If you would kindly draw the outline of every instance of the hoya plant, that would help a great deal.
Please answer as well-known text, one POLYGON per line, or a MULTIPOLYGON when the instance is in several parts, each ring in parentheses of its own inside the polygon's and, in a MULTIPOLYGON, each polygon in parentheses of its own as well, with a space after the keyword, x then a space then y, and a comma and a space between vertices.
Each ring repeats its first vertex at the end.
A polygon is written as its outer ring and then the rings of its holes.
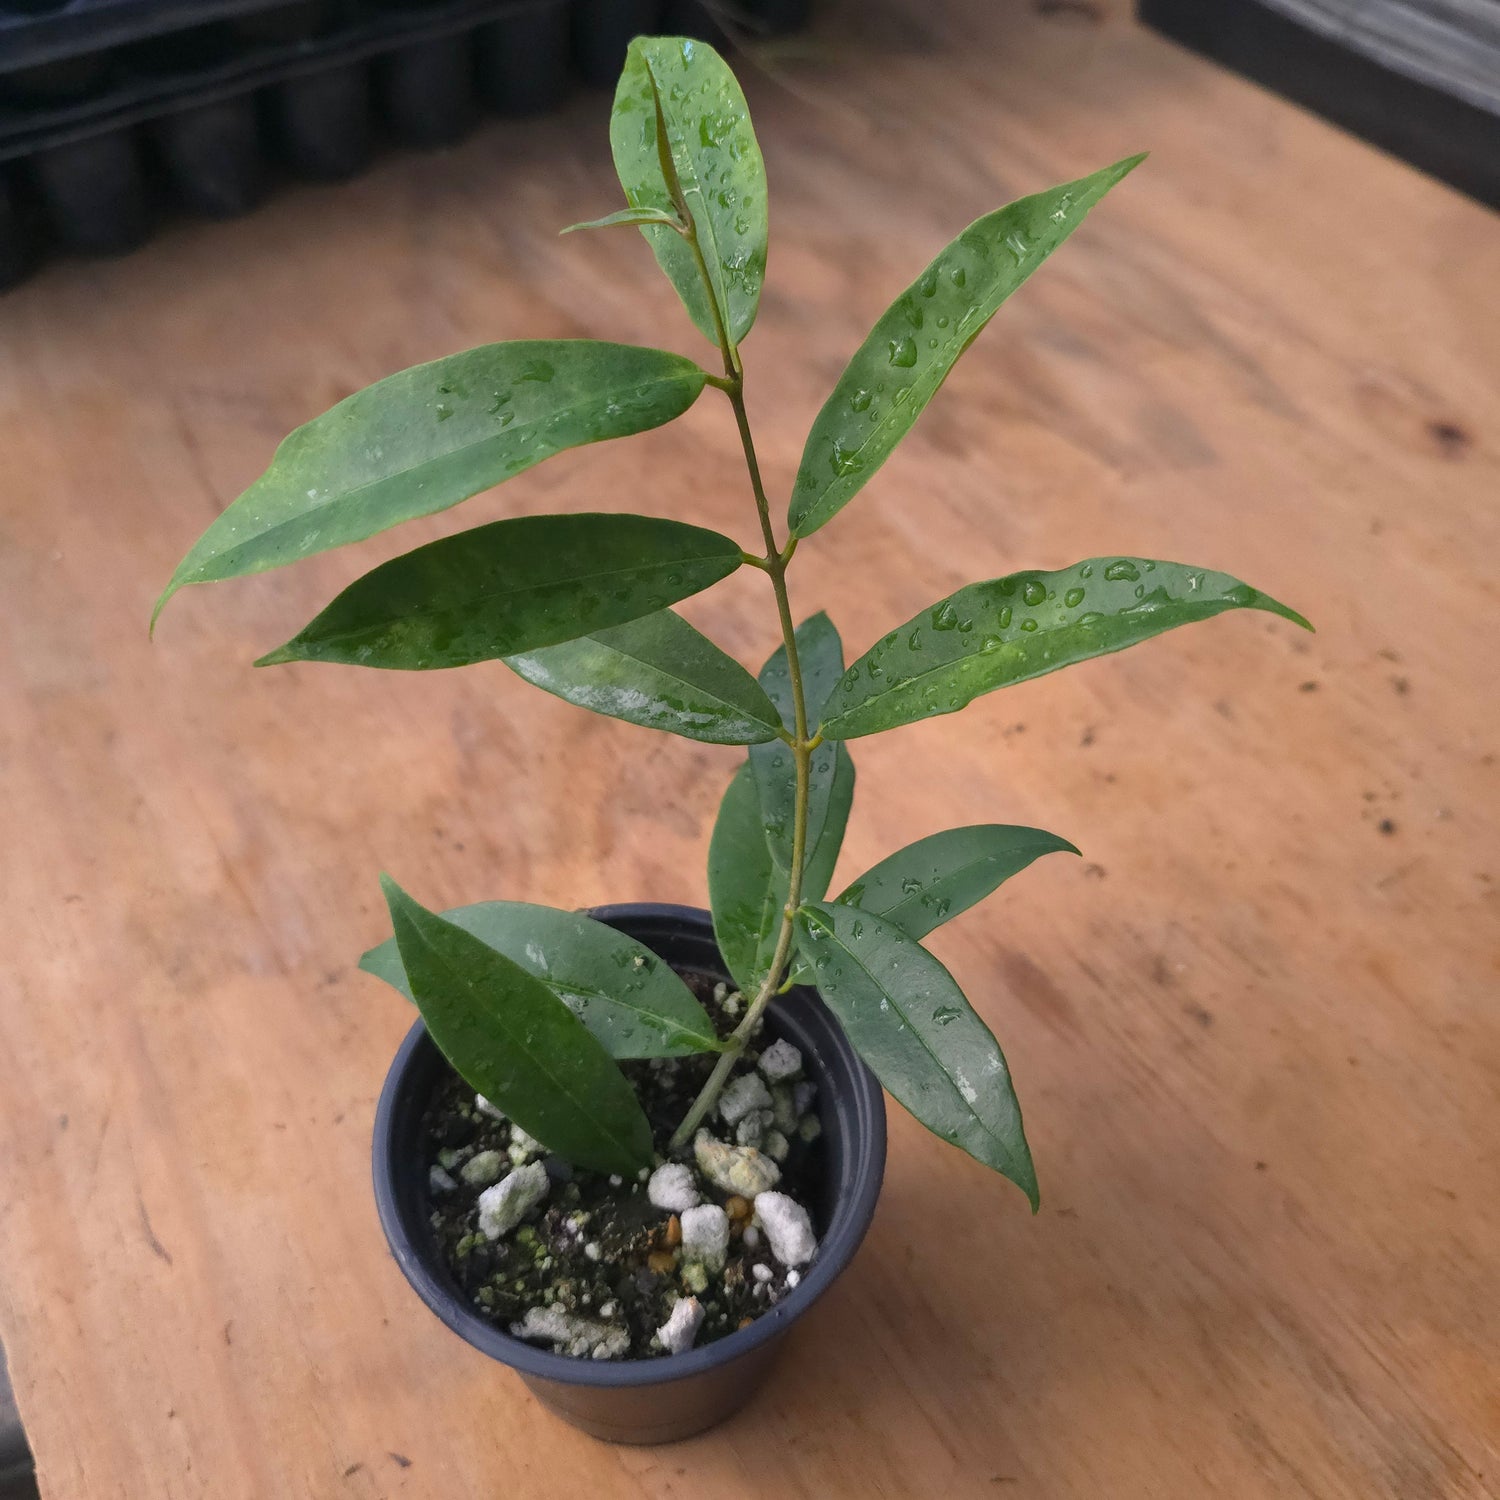
POLYGON ((983 215, 943 248, 880 317, 814 418, 782 518, 762 477, 747 409, 745 356, 767 268, 767 182, 742 90, 720 56, 701 42, 660 36, 632 43, 614 103, 609 134, 626 207, 573 229, 638 228, 713 354, 704 364, 670 351, 583 339, 491 343, 386 377, 290 434, 263 475, 211 525, 174 572, 156 610, 182 587, 274 569, 456 505, 569 448, 644 432, 675 419, 706 394, 726 403, 749 478, 742 525, 730 497, 703 494, 698 524, 647 515, 587 512, 499 519, 419 547, 366 572, 258 665, 311 662, 422 672, 500 660, 519 678, 584 709, 697 742, 746 748, 724 794, 707 855, 714 935, 742 999, 720 1028, 681 979, 632 940, 581 913, 501 900, 436 914, 383 876, 394 936, 362 961, 413 998, 432 1037, 473 1092, 549 1152, 578 1168, 630 1178, 687 1153, 772 1005, 794 985, 813 982, 885 1089, 931 1131, 1013 1181, 1036 1207, 1038 1184, 1002 1047, 923 938, 1042 855, 1074 846, 1040 829, 986 823, 934 833, 900 849, 835 893, 830 885, 855 790, 853 747, 861 738, 961 709, 979 696, 1234 609, 1265 610, 1305 626, 1299 614, 1209 566, 1114 555, 978 581, 922 607, 849 662, 826 612, 796 623, 788 582, 798 552, 869 484, 992 316, 1141 161, 1137 155, 983 215), (763 574, 776 651, 755 676, 670 608, 746 566, 763 574), (673 1127, 654 1130, 620 1062, 711 1055, 714 1061, 673 1127))

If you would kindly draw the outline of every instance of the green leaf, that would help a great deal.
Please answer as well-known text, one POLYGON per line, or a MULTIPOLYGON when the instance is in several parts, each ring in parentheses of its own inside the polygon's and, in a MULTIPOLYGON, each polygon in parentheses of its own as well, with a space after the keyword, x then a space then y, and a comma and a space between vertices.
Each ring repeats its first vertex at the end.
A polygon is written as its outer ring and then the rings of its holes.
POLYGON ((665 225, 680 233, 683 227, 682 222, 675 212, 651 208, 627 208, 596 219, 572 224, 559 231, 561 235, 577 231, 626 226, 665 225))
MULTIPOLYGON (((977 825, 940 832, 905 847, 865 873, 837 898, 838 904, 878 915, 916 941, 970 907, 1043 854, 1062 851, 1079 853, 1070 842, 1040 830, 1012 825, 977 825)), ((804 952, 792 969, 792 980, 800 985, 817 982, 804 952)), ((809 890, 808 900, 822 899, 822 890, 809 890)))
POLYGON ((977 825, 943 831, 908 845, 871 868, 837 898, 839 904, 875 914, 916 941, 987 896, 1002 883, 1047 852, 1079 852, 1070 842, 1038 829, 1011 825, 977 825))
POLYGON ((691 361, 657 349, 578 340, 512 342, 484 346, 400 372, 359 391, 285 438, 266 472, 220 515, 181 562, 157 604, 152 623, 172 594, 185 585, 256 573, 371 536, 403 521, 444 510, 565 449, 655 428, 686 411, 701 392, 707 376, 691 361))
POLYGON ((776 738, 781 728, 780 715, 754 677, 676 613, 666 610, 568 642, 507 658, 505 662, 525 680, 576 705, 598 713, 703 742, 721 744, 751 744, 776 738))
POLYGON ((654 1152, 650 1127, 632 1089, 604 1047, 552 990, 474 935, 422 907, 384 875, 382 881, 403 966, 430 1035, 464 1080, 544 1145, 576 1165, 610 1173, 632 1174, 651 1165, 654 1152))
POLYGON ((1079 225, 1090 208, 1144 158, 1137 155, 1080 180, 1020 200, 976 220, 944 250, 882 316, 848 366, 811 427, 788 509, 793 535, 808 536, 836 515, 884 463, 938 390, 957 360, 1004 302, 1079 225))
POLYGON ((716 943, 731 975, 742 993, 754 997, 768 973, 787 896, 787 874, 772 860, 761 819, 759 797, 753 770, 748 761, 740 766, 724 794, 711 837, 708 859, 708 888, 716 943))
MULTIPOLYGON (((519 902, 483 902, 443 912, 443 919, 469 933, 535 977, 564 1002, 615 1059, 680 1056, 721 1050, 711 1019, 672 968, 642 944, 584 914, 519 902)), ((364 953, 359 967, 387 982, 410 999, 414 998, 395 937, 364 953)))
POLYGON ((1126 558, 1098 558, 1056 572, 1026 571, 967 586, 890 633, 850 667, 833 695, 820 731, 830 738, 853 738, 961 709, 978 695, 1130 646, 1178 626, 1238 608, 1265 610, 1311 630, 1301 615, 1228 575, 1175 563, 1126 558))
MULTIPOLYGON (((706 43, 679 37, 639 37, 631 43, 614 101, 610 134, 616 170, 630 207, 672 212, 674 205, 658 143, 658 99, 668 158, 692 221, 729 335, 737 345, 753 326, 765 271, 768 231, 765 168, 742 91, 725 61, 706 43)), ((713 343, 719 342, 712 310, 691 245, 674 228, 647 224, 641 229, 697 327, 713 343)))
MULTIPOLYGON (((796 780, 795 758, 790 746, 779 740, 754 747, 750 754, 759 787, 762 813, 771 853, 782 870, 790 869, 793 842, 796 780)), ((817 724, 822 707, 844 672, 842 645, 837 631, 825 613, 820 612, 807 620, 795 631, 809 725, 817 724)), ((839 751, 829 742, 810 753, 807 848, 812 851, 823 839, 839 764, 839 751)), ((785 646, 774 653, 760 672, 760 684, 777 707, 787 730, 795 731, 794 703, 785 646)))
MULTIPOLYGON (((789 893, 789 874, 772 858, 765 831, 754 769, 748 762, 739 767, 722 800, 710 843, 708 879, 715 937, 727 967, 741 991, 753 997, 767 977, 789 893)), ((855 771, 852 759, 843 746, 836 761, 827 814, 818 841, 810 846, 802 885, 806 899, 819 899, 826 893, 841 846, 854 792, 855 771)))
POLYGON ((374 569, 351 585, 283 647, 261 659, 258 666, 302 659, 406 670, 452 667, 531 651, 646 615, 711 585, 741 566, 740 546, 719 533, 669 520, 618 514, 578 514, 518 518, 493 523, 423 546, 374 569))
POLYGON ((802 907, 798 919, 820 990, 857 1050, 887 1090, 925 1126, 1016 1183, 1037 1209, 1039 1199, 1035 1173, 1010 1075, 999 1044, 941 963, 899 928, 877 916, 836 904, 820 903, 802 907))

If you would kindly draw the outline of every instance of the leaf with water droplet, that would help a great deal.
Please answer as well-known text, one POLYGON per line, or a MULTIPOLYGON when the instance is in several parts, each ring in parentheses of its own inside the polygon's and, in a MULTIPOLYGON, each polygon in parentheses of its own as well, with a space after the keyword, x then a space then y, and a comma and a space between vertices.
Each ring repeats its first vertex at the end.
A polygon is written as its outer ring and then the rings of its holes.
MULTIPOLYGON (((617 89, 609 132, 617 173, 630 206, 674 214, 676 210, 662 167, 664 143, 688 213, 695 225, 717 301, 731 338, 738 344, 754 324, 765 269, 768 231, 766 174, 744 96, 730 68, 710 45, 678 37, 639 37, 631 42, 617 89), (653 78, 661 103, 666 140, 659 144, 653 78)), ((712 307, 690 244, 673 227, 646 223, 641 230, 698 328, 712 342, 718 342, 712 307)))
POLYGON ((775 739, 781 727, 780 714, 750 673, 673 611, 665 610, 567 642, 505 658, 506 664, 528 682, 590 711, 705 743, 746 745, 775 739))
POLYGON ((790 521, 794 536, 808 536, 835 515, 886 460, 946 378, 959 357, 1002 304, 1071 233, 1094 204, 1142 159, 1130 158, 1085 179, 1017 201, 975 222, 944 250, 882 316, 844 372, 815 421, 809 435, 791 500, 790 521), (863 413, 851 407, 849 396, 893 371, 900 372, 891 400, 879 412, 863 413), (829 465, 834 447, 861 455, 863 467, 840 474, 829 465), (940 332, 929 347, 918 347, 911 330, 924 328, 930 317, 940 332))
POLYGON ((880 916, 914 939, 920 939, 951 916, 966 910, 1034 861, 1049 852, 1078 852, 1070 842, 1038 829, 1009 825, 978 825, 942 831, 907 846, 877 864, 837 898, 838 903, 880 916))
MULTIPOLYGON (((719 809, 710 845, 708 879, 715 937, 726 964, 740 988, 751 995, 759 989, 771 962, 789 892, 789 874, 772 857, 765 830, 756 773, 747 761, 732 780, 719 809)), ((844 834, 854 791, 856 770, 845 746, 835 758, 827 810, 817 842, 810 845, 803 890, 820 898, 828 888, 844 834)), ((811 983, 812 976, 793 952, 795 977, 798 983, 811 983)))
POLYGON ((586 340, 528 340, 482 346, 392 375, 356 393, 285 438, 266 472, 223 512, 182 560, 156 606, 154 617, 180 587, 265 571, 378 533, 407 520, 442 511, 566 449, 647 430, 681 415, 699 395, 707 377, 696 364, 666 351, 586 340), (427 404, 436 389, 441 393, 435 422, 427 404))
MULTIPOLYGON (((469 933, 545 983, 616 1059, 682 1056, 720 1049, 712 1021, 677 974, 637 941, 582 913, 519 902, 483 902, 443 912, 443 919, 469 933), (627 970, 631 979, 623 981, 619 970, 627 970)), ((358 965, 412 999, 412 992, 395 938, 366 951, 358 965)))
POLYGON ((283 647, 260 660, 259 666, 294 661, 322 661, 401 670, 447 668, 534 651, 654 613, 730 574, 744 562, 739 544, 721 534, 675 521, 622 514, 587 514, 525 517, 491 523, 426 545, 383 564, 353 583, 283 647))
MULTIPOLYGON (((777 864, 785 871, 791 867, 796 776, 794 758, 790 747, 780 740, 753 747, 749 755, 758 779, 767 840, 777 864)), ((810 723, 815 722, 844 672, 842 643, 828 616, 820 612, 801 624, 795 632, 801 664, 806 708, 810 723)), ((824 836, 831 811, 839 758, 833 746, 825 744, 811 751, 807 817, 807 850, 816 850, 824 836)), ((795 730, 793 697, 785 650, 779 647, 762 669, 758 681, 776 706, 788 730, 795 730)))
POLYGON ((797 917, 804 941, 819 942, 818 980, 822 996, 842 1024, 853 1045, 892 1096, 928 1128, 1018 1184, 1036 1209, 1038 1196, 1035 1173, 1010 1075, 997 1041, 940 962, 895 925, 840 904, 805 903, 797 917))
POLYGON ((1175 627, 1235 609, 1255 609, 1275 614, 1310 629, 1301 615, 1229 575, 1169 562, 1153 563, 1151 595, 1137 598, 1137 586, 1147 560, 1117 558, 1048 573, 1029 571, 968 586, 913 618, 850 666, 820 727, 825 739, 853 738, 962 708, 979 695, 1091 658, 1126 648, 1175 627), (1083 597, 1068 585, 1093 566, 1103 575, 1089 585, 1089 611, 1072 613, 1083 597), (980 630, 981 650, 963 639, 962 622, 968 620, 980 630), (1019 592, 1031 609, 1015 619, 1008 600, 1019 592), (938 630, 910 644, 910 630, 930 621, 938 630))

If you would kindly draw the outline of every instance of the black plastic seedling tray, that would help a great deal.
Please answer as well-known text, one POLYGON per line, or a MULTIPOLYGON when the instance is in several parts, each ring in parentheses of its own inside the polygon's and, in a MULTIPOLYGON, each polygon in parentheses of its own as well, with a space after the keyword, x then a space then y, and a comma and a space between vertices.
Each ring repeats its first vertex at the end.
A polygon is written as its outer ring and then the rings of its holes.
MULTIPOLYGON (((359 172, 382 141, 430 148, 458 140, 486 111, 518 117, 555 106, 575 82, 611 86, 631 36, 672 29, 717 39, 716 0, 352 0, 294 0, 267 8, 262 0, 70 0, 52 9, 46 0, 0 0, 0 288, 19 280, 53 249, 118 254, 143 242, 166 207, 222 217, 248 211, 281 173, 334 180, 359 172)), ((784 30, 804 19, 808 0, 735 0, 734 8, 750 31, 784 30)))

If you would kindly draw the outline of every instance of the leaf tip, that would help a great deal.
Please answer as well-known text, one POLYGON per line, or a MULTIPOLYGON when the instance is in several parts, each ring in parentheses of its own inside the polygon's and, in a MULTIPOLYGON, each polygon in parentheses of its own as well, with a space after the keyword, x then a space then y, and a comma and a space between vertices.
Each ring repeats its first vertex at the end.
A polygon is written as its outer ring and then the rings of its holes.
POLYGON ((301 659, 300 655, 293 648, 293 643, 289 642, 253 661, 253 666, 257 668, 293 662, 301 659))
POLYGON ((168 602, 181 586, 178 578, 175 573, 157 599, 152 609, 148 625, 148 640, 154 639, 154 631, 160 615, 168 602))

